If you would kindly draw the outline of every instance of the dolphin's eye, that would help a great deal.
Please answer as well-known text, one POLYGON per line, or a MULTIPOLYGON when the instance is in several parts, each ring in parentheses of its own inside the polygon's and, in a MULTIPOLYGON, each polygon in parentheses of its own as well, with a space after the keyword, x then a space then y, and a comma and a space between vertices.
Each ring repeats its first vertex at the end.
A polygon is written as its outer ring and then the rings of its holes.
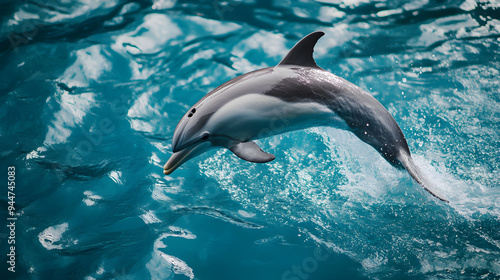
POLYGON ((201 139, 204 140, 208 140, 208 139, 210 136, 211 135, 207 132, 203 134, 201 139))

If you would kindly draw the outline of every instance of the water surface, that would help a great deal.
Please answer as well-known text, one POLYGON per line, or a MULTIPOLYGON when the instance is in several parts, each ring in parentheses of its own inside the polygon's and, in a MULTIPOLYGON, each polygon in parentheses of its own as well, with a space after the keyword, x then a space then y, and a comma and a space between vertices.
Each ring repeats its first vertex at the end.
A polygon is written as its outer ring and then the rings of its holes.
MULTIPOLYGON (((7 166, 16 167, 16 273, 7 272, 8 232, 1 229, 2 279, 410 279, 500 279, 500 177, 498 172, 500 155, 500 61, 500 4, 494 1, 366 1, 362 0, 280 1, 96 1, 0 1, 0 158, 3 182, 7 182, 7 166), (348 132, 327 128, 314 128, 259 140, 262 149, 276 155, 276 160, 266 164, 248 163, 223 150, 214 150, 188 162, 169 176, 162 175, 162 166, 170 156, 173 130, 184 113, 200 98, 225 81, 252 70, 275 65, 301 37, 315 30, 326 31, 314 51, 319 66, 368 90, 390 111, 404 132, 415 160, 450 203, 438 202, 413 181, 407 173, 393 168, 373 149, 348 132)), ((7 187, 1 189, 2 222, 7 224, 7 187)))

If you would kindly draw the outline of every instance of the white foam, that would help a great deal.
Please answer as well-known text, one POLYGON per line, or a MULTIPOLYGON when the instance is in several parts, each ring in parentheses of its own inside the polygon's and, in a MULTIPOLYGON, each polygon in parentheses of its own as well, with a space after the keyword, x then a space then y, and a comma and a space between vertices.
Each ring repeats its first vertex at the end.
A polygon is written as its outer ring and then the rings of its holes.
POLYGON ((83 199, 83 202, 88 206, 93 206, 98 200, 102 199, 102 197, 98 195, 96 195, 91 191, 85 191, 84 194, 87 197, 83 199))
POLYGON ((497 188, 484 186, 484 185, 471 179, 466 181, 455 176, 451 172, 443 163, 436 166, 431 164, 429 158, 432 158, 432 155, 423 156, 418 154, 413 156, 414 160, 420 167, 425 175, 450 202, 450 206, 461 215, 469 219, 474 219, 475 216, 488 214, 500 219, 500 190, 497 188))
POLYGON ((108 174, 109 178, 110 178, 117 184, 123 185, 122 175, 122 171, 113 170, 108 174))
MULTIPOLYGON (((43 247, 48 250, 59 249, 63 249, 63 245, 64 243, 62 239, 63 235, 68 229, 68 222, 53 226, 46 229, 38 235, 39 241, 43 247)), ((70 243, 76 244, 78 240, 72 240, 70 243)))
POLYGON ((162 249, 167 248, 167 245, 162 241, 166 238, 171 237, 179 237, 189 239, 193 239, 197 237, 189 231, 175 226, 170 226, 169 228, 170 232, 162 234, 154 243, 154 248, 151 259, 146 265, 146 266, 150 272, 151 279, 171 279, 172 273, 179 275, 184 275, 190 279, 194 279, 194 273, 191 267, 184 261, 174 256, 164 253, 162 249))
POLYGON ((190 279, 194 279, 194 274, 192 268, 188 266, 185 262, 178 258, 174 256, 173 256, 163 253, 160 252, 161 257, 167 261, 170 265, 172 270, 175 274, 182 275, 184 275, 190 279))
POLYGON ((139 217, 147 224, 157 223, 161 223, 162 221, 155 215, 154 211, 150 210, 143 214, 139 217))

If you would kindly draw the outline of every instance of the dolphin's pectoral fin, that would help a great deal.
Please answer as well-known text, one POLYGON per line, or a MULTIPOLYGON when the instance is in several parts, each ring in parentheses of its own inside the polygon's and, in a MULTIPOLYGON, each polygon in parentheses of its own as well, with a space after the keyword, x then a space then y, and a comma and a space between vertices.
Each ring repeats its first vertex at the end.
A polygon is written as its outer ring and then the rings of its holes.
POLYGON ((229 148, 232 152, 240 158, 247 161, 259 163, 263 163, 271 161, 275 159, 275 156, 272 154, 264 152, 255 142, 251 141, 247 142, 241 142, 229 148))

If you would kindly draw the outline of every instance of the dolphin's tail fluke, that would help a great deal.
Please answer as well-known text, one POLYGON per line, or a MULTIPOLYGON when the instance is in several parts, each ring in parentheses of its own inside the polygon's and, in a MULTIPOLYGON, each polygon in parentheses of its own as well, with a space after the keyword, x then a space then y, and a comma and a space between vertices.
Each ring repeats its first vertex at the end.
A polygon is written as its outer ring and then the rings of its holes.
POLYGON ((420 169, 414 162, 410 155, 403 153, 401 153, 398 157, 398 159, 414 180, 419 184, 428 192, 435 197, 440 200, 448 203, 449 201, 445 199, 435 191, 432 187, 432 185, 422 173, 420 169))

